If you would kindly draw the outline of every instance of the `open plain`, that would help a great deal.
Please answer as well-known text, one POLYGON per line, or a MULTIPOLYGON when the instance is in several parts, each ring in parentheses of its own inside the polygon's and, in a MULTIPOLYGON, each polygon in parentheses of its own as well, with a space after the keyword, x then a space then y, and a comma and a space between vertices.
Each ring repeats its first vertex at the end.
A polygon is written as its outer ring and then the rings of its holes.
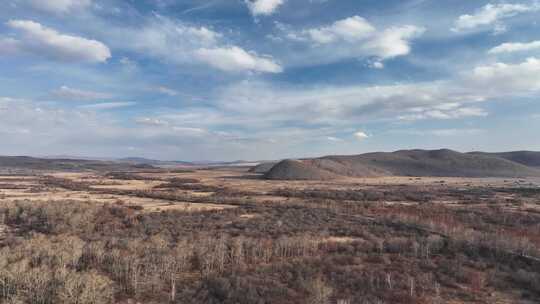
POLYGON ((0 211, 2 223, 0 231, 0 277, 6 289, 5 299, 27 296, 37 297, 47 291, 61 298, 77 292, 88 293, 89 303, 245 303, 537 303, 540 299, 540 178, 377 177, 369 178, 344 178, 326 181, 277 181, 263 179, 261 174, 249 173, 247 168, 218 168, 160 169, 64 172, 60 171, 19 172, 0 176, 0 211), (38 273, 17 268, 29 257, 38 273), (35 280, 44 281, 55 279, 56 284, 37 287, 35 280), (76 278, 81 285, 72 286, 76 278))

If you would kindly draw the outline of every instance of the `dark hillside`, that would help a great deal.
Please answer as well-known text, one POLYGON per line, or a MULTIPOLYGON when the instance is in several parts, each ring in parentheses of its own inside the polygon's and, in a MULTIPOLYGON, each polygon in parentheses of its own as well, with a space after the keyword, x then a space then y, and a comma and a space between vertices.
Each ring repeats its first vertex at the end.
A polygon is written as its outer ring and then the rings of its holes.
POLYGON ((531 167, 540 167, 540 152, 528 151, 516 151, 512 152, 493 153, 479 152, 471 152, 470 154, 476 155, 480 155, 496 157, 503 158, 523 165, 531 167))
MULTIPOLYGON (((351 156, 330 156, 293 162, 289 161, 280 163, 278 169, 269 171, 266 177, 272 179, 311 179, 310 176, 317 180, 338 176, 359 177, 390 176, 418 176, 463 177, 517 177, 540 176, 540 170, 517 162, 487 154, 469 153, 462 153, 446 149, 439 150, 403 150, 390 153, 373 153, 351 156)), ((524 157, 520 155, 519 159, 523 161, 524 157)))
POLYGON ((249 172, 254 173, 259 173, 263 174, 266 173, 271 170, 274 165, 276 165, 276 163, 274 162, 270 162, 266 163, 262 163, 253 167, 249 170, 249 172))
POLYGON ((265 178, 273 180, 328 180, 338 178, 339 176, 310 164, 303 162, 305 161, 291 160, 284 160, 272 167, 272 169, 265 174, 265 178))

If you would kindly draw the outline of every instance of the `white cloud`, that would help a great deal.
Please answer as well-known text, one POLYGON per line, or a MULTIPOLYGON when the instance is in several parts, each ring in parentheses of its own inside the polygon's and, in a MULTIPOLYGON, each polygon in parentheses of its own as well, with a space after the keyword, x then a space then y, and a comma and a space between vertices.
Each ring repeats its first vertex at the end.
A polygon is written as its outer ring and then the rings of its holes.
POLYGON ((111 44, 115 44, 117 48, 121 48, 139 52, 145 55, 167 60, 177 63, 188 63, 193 61, 192 51, 202 48, 215 46, 218 42, 222 35, 206 27, 196 27, 173 21, 165 17, 157 15, 150 19, 139 28, 114 28, 110 31, 106 33, 111 44))
POLYGON ((120 108, 132 106, 136 104, 137 103, 131 102, 109 102, 105 103, 100 103, 85 105, 79 106, 80 109, 91 110, 104 110, 120 108))
POLYGON ((125 151, 130 147, 139 148, 147 155, 153 155, 157 157, 169 157, 179 159, 185 158, 199 160, 212 158, 219 154, 223 157, 235 157, 244 151, 246 145, 239 146, 232 143, 215 133, 210 132, 198 126, 176 125, 158 127, 142 124, 126 127, 108 112, 99 110, 110 109, 113 103, 105 103, 109 106, 100 106, 70 109, 62 109, 44 105, 40 106, 31 101, 18 100, 10 98, 0 98, 0 134, 3 144, 0 148, 2 154, 29 154, 33 155, 54 154, 67 154, 101 156, 118 156, 118 151, 125 151), (191 149, 184 149, 188 144, 191 149), (144 149, 151 145, 152 149, 144 149), (228 156, 223 155, 228 152, 228 156))
POLYGON ((248 8, 253 16, 264 15, 271 15, 276 12, 279 7, 280 6, 284 4, 285 0, 245 0, 245 2, 248 8))
POLYGON ((11 54, 24 53, 28 53, 37 56, 41 56, 61 61, 88 62, 93 63, 104 62, 111 57, 111 53, 108 47, 102 43, 98 41, 70 35, 62 34, 50 28, 48 28, 36 22, 27 20, 12 20, 6 23, 10 27, 21 32, 23 36, 17 39, 6 39, 0 40, 0 51, 11 50, 11 54))
POLYGON ((180 93, 177 91, 164 86, 160 86, 154 89, 161 94, 163 94, 171 96, 176 96, 180 93))
POLYGON ((185 135, 198 136, 202 136, 208 134, 208 131, 204 129, 200 128, 185 127, 175 126, 171 129, 175 132, 181 133, 185 135))
POLYGON ((329 135, 354 127, 359 121, 366 123, 396 122, 426 120, 447 120, 483 118, 490 115, 482 104, 489 100, 504 100, 528 93, 540 91, 540 60, 533 58, 521 63, 513 64, 500 63, 484 66, 480 66, 463 72, 451 80, 367 86, 362 85, 336 86, 289 87, 284 85, 276 86, 263 82, 253 81, 244 81, 225 88, 215 97, 217 101, 214 110, 192 108, 168 117, 169 121, 182 121, 188 123, 203 124, 212 126, 217 125, 250 126, 250 133, 255 134, 264 130, 273 130, 264 137, 274 137, 272 132, 293 125, 306 129, 318 129, 322 125, 331 128, 326 132, 310 138, 325 138, 329 135))
MULTIPOLYGON (((466 14, 460 16, 455 22, 455 26, 451 29, 456 32, 473 29, 478 28, 476 27, 491 25, 501 20, 515 16, 522 13, 536 11, 540 10, 540 6, 537 4, 528 5, 524 4, 514 4, 502 3, 500 4, 488 4, 472 15, 466 14)), ((504 25, 497 24, 497 26, 504 28, 504 25)))
POLYGON ((383 58, 383 59, 406 55, 410 53, 411 48, 410 43, 411 40, 421 35, 425 32, 425 29, 410 25, 406 25, 408 26, 394 27, 385 30, 375 38, 367 42, 367 48, 369 52, 376 56, 383 58))
POLYGON ((138 124, 152 126, 165 126, 170 124, 166 121, 158 119, 146 117, 143 117, 135 119, 135 122, 138 124))
POLYGON ((383 69, 384 67, 384 63, 380 61, 376 60, 375 61, 369 62, 368 61, 368 66, 375 69, 383 69))
POLYGON ((481 96, 477 96, 475 91, 463 91, 460 86, 445 82, 433 82, 376 86, 337 86, 301 88, 274 87, 263 83, 246 81, 229 87, 221 93, 219 107, 225 112, 238 113, 246 117, 254 117, 262 123, 266 122, 268 126, 277 125, 281 122, 289 122, 302 123, 306 125, 321 124, 340 125, 360 120, 373 121, 384 119, 394 119, 406 114, 421 114, 426 117, 424 113, 431 111, 431 119, 438 116, 433 112, 438 110, 444 113, 461 112, 469 114, 472 110, 460 104, 481 100, 481 96), (458 102, 460 106, 453 109, 440 108, 436 106, 458 102), (408 112, 408 109, 422 109, 418 112, 408 112))
POLYGON ((521 63, 514 64, 496 63, 489 65, 476 67, 469 76, 468 72, 465 77, 468 81, 468 85, 475 86, 477 90, 485 90, 486 94, 490 93, 494 96, 498 94, 502 96, 513 95, 519 95, 523 93, 540 91, 540 59, 532 57, 521 63))
POLYGON ((457 103, 450 103, 446 104, 437 105, 432 107, 422 107, 412 108, 408 110, 409 114, 400 115, 397 119, 408 121, 412 121, 428 119, 439 119, 443 120, 456 119, 471 117, 484 117, 489 114, 483 109, 478 107, 463 106, 457 103))
POLYGON ((58 89, 53 91, 52 94, 53 96, 61 99, 70 100, 91 100, 104 99, 108 99, 112 97, 110 94, 103 93, 91 91, 82 90, 68 87, 69 86, 62 86, 58 89))
POLYGON ((504 43, 498 46, 491 49, 488 53, 491 54, 498 54, 505 53, 520 52, 536 50, 540 50, 540 41, 531 41, 533 42, 525 43, 504 43))
POLYGON ((206 64, 218 69, 229 72, 236 72, 245 71, 279 73, 283 68, 270 57, 258 55, 254 52, 247 51, 238 46, 225 43, 223 35, 207 27, 197 27, 173 21, 165 17, 157 15, 140 29, 125 28, 111 32, 109 39, 113 42, 121 41, 118 47, 137 51, 147 55, 178 64, 206 64))
POLYGON ((358 139, 359 140, 363 140, 369 138, 369 135, 362 131, 356 131, 358 132, 354 133, 354 137, 358 139))
POLYGON ((343 140, 339 138, 331 136, 327 136, 326 138, 328 141, 337 142, 342 142, 343 140))
POLYGON ((420 136, 424 136, 428 135, 431 136, 444 137, 461 136, 465 136, 476 135, 485 133, 485 130, 479 129, 462 129, 452 128, 450 129, 443 129, 421 130, 412 129, 396 130, 390 130, 389 133, 398 134, 411 135, 420 136))
POLYGON ((377 30, 364 18, 357 16, 352 17, 337 21, 330 26, 305 30, 303 34, 307 34, 312 41, 322 44, 332 43, 341 40, 349 42, 359 42, 371 36, 377 30))
POLYGON ((212 66, 222 70, 231 72, 248 71, 275 73, 279 73, 283 71, 283 68, 270 57, 262 57, 253 52, 249 53, 241 48, 234 46, 230 47, 218 48, 209 49, 205 48, 197 50, 195 54, 198 59, 212 66))
POLYGON ((296 31, 281 23, 276 23, 276 29, 281 32, 281 36, 293 43, 300 43, 305 44, 305 50, 301 52, 300 60, 310 60, 315 63, 336 61, 348 58, 355 58, 376 57, 372 62, 376 63, 373 67, 378 68, 382 68, 382 60, 406 55, 410 53, 411 49, 411 41, 420 36, 425 32, 424 28, 411 25, 397 26, 380 30, 363 18, 359 16, 354 16, 345 19, 339 20, 330 25, 296 31))
MULTIPOLYGON (((212 97, 217 100, 212 109, 201 107, 157 111, 135 120, 135 124, 128 129, 106 116, 110 113, 96 108, 88 108, 83 111, 53 110, 30 105, 21 108, 18 102, 12 102, 4 108, 0 98, 0 133, 8 148, 26 146, 64 148, 69 147, 46 140, 52 136, 59 142, 84 147, 97 147, 112 146, 141 147, 150 142, 161 152, 168 147, 177 147, 189 142, 191 157, 203 157, 195 152, 234 156, 238 153, 260 153, 254 149, 266 150, 263 140, 272 139, 280 143, 279 147, 301 147, 302 143, 318 139, 336 142, 336 134, 348 133, 352 139, 365 140, 369 134, 357 129, 360 121, 364 124, 387 122, 396 123, 398 116, 411 115, 410 120, 424 119, 441 120, 481 117, 487 114, 479 104, 486 100, 522 94, 524 88, 540 90, 540 72, 536 58, 517 64, 497 64, 481 66, 456 76, 454 80, 367 86, 363 85, 298 87, 274 86, 261 82, 246 81, 231 86, 212 97), (229 134, 221 133, 225 130, 235 130, 229 134), (7 132, 18 135, 3 136, 7 132), (248 145, 256 141, 257 145, 248 145), (504 80, 497 79, 502 75, 504 80), (33 142, 37 137, 39 142, 33 142)), ((420 130, 422 135, 445 136, 472 135, 482 132, 469 129, 450 129, 420 130)), ((275 143, 268 150, 261 153, 274 153, 275 143)), ((305 153, 305 149, 291 152, 305 153)))
POLYGON ((470 70, 464 71, 451 80, 374 86, 317 86, 309 88, 288 87, 284 86, 276 87, 262 82, 245 81, 229 87, 222 91, 218 99, 218 113, 209 113, 210 121, 217 124, 241 123, 250 125, 254 128, 275 128, 281 125, 300 124, 307 128, 325 125, 336 127, 347 127, 354 126, 354 122, 361 121, 368 122, 434 120, 449 120, 486 117, 490 114, 480 104, 488 100, 500 100, 540 91, 540 59, 532 58, 516 64, 496 63, 491 65, 479 66, 470 70))
POLYGON ((44 11, 52 13, 67 13, 73 10, 77 9, 81 9, 89 7, 92 3, 92 0, 28 0, 28 3, 34 8, 44 11))

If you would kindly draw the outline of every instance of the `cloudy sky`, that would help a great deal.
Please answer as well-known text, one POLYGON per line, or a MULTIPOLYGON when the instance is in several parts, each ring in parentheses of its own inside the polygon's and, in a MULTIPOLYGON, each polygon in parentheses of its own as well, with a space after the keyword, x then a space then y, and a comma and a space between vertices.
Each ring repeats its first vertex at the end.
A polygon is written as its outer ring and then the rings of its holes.
POLYGON ((10 0, 3 0, 0 16, 0 155, 63 155, 111 157, 139 156, 171 160, 200 160, 273 159, 331 154, 350 154, 411 148, 448 148, 464 151, 540 150, 540 1, 403 0, 10 0))

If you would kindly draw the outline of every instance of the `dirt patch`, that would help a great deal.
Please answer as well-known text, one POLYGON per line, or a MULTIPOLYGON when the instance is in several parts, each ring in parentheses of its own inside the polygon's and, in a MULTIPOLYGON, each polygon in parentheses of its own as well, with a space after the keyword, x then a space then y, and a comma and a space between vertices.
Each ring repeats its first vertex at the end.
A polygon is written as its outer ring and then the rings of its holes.
POLYGON ((256 218, 261 216, 258 214, 244 214, 239 216, 241 217, 239 218, 246 219, 251 219, 256 218))
POLYGON ((151 212, 172 211, 170 210, 185 212, 195 212, 212 211, 216 211, 234 208, 237 208, 237 206, 228 205, 224 205, 205 203, 200 203, 178 202, 170 203, 163 202, 159 203, 138 204, 143 207, 143 212, 151 212))
POLYGON ((342 237, 333 236, 323 239, 324 242, 341 243, 350 243, 354 242, 365 241, 361 238, 349 237, 342 237))

